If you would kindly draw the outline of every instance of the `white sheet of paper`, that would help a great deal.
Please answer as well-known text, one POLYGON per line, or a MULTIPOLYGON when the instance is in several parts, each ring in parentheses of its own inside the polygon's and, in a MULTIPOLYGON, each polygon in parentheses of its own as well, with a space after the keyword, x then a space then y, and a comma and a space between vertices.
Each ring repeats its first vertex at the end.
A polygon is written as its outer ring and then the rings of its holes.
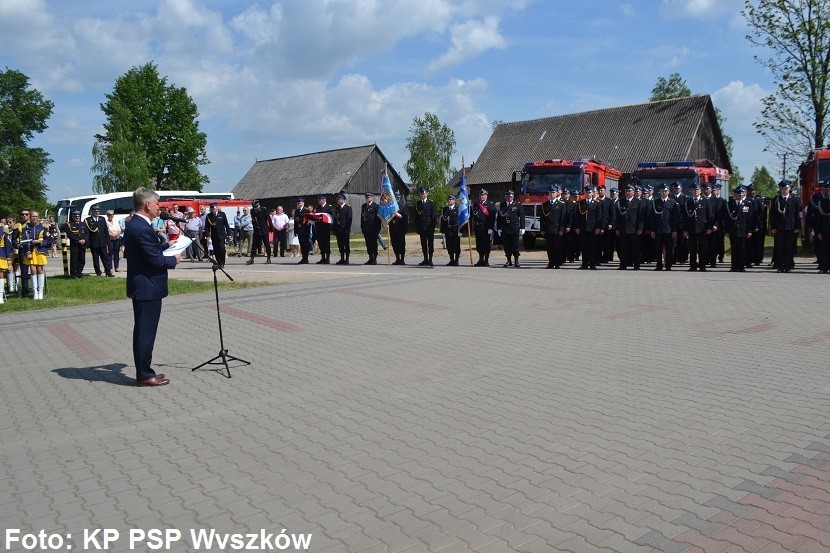
POLYGON ((192 239, 188 237, 184 236, 180 236, 175 243, 163 251, 164 256, 174 256, 183 253, 186 248, 192 243, 192 239))

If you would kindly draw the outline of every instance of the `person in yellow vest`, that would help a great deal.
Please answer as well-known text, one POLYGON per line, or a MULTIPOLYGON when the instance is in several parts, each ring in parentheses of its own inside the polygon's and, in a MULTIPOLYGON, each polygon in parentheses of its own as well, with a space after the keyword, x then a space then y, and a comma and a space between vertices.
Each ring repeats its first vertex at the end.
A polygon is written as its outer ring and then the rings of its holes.
POLYGON ((4 221, 4 225, 0 225, 0 304, 4 303, 5 299, 5 276, 9 268, 9 259, 11 256, 11 235, 4 221))
POLYGON ((47 262, 48 253, 51 242, 49 235, 48 228, 42 225, 39 220, 39 215, 38 211, 30 210, 29 224, 22 228, 21 243, 21 250, 23 254, 22 262, 28 267, 35 300, 42 300, 44 295, 45 277, 45 269, 47 262))

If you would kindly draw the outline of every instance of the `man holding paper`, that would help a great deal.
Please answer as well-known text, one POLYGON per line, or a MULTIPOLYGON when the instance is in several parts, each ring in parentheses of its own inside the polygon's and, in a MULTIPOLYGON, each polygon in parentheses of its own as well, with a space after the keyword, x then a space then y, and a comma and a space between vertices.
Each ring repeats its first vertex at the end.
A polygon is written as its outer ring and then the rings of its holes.
POLYGON ((153 350, 161 312, 162 299, 168 295, 167 270, 172 269, 181 261, 181 254, 165 257, 162 246, 150 222, 159 215, 158 195, 150 189, 139 187, 133 194, 135 214, 125 228, 125 246, 127 266, 126 293, 132 300, 134 316, 133 343, 133 352, 136 369, 137 386, 162 386, 170 383, 164 374, 156 374, 151 366, 153 350))

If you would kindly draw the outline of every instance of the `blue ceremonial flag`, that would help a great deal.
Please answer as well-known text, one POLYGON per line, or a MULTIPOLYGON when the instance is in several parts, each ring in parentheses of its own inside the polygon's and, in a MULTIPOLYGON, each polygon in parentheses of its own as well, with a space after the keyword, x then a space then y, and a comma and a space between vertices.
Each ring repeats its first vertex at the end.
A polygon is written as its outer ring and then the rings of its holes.
POLYGON ((469 218, 469 210, 468 191, 466 181, 465 172, 462 160, 462 169, 460 181, 459 196, 459 202, 458 225, 460 227, 468 222, 469 218))
POLYGON ((388 176, 386 167, 385 166, 382 172, 380 201, 378 205, 378 216, 388 223, 391 218, 400 210, 394 193, 392 189, 391 181, 388 176))

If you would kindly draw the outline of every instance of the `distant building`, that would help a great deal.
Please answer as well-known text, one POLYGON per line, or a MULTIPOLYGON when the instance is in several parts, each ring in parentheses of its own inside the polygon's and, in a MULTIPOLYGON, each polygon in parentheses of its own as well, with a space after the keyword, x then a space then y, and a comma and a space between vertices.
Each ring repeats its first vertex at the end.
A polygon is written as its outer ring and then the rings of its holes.
POLYGON ((409 190, 395 169, 376 145, 367 145, 260 161, 255 163, 233 189, 235 197, 257 199, 265 206, 273 208, 281 204, 287 211, 295 209, 297 196, 305 196, 307 204, 317 205, 317 197, 321 194, 327 194, 330 205, 336 204, 336 195, 341 192, 345 193, 354 211, 353 232, 359 231, 360 204, 364 202, 364 195, 367 191, 379 195, 382 169, 386 165, 393 190, 401 192, 405 203, 409 190))
MULTIPOLYGON (((690 97, 631 105, 534 120, 500 124, 495 129, 480 155, 466 175, 471 194, 482 187, 489 190, 491 200, 499 201, 504 191, 511 186, 512 172, 521 170, 526 162, 550 159, 578 159, 594 157, 626 173, 632 172, 639 161, 671 161, 697 159, 709 159, 718 166, 731 171, 731 166, 711 98, 707 94, 690 97)), ((457 189, 458 174, 449 184, 457 189)))

